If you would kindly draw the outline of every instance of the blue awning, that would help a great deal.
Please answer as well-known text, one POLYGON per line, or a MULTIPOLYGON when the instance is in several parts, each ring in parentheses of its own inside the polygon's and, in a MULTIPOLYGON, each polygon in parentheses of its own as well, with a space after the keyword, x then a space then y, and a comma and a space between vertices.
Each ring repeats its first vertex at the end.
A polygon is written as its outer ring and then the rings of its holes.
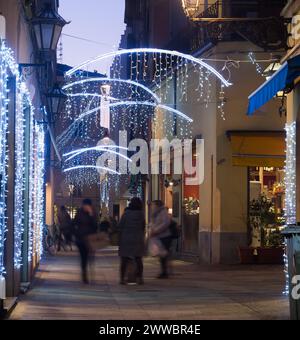
POLYGON ((300 76, 300 55, 291 59, 284 63, 278 71, 267 81, 263 84, 254 92, 249 96, 249 100, 248 115, 253 115, 254 112, 273 98, 279 91, 283 91, 288 87, 292 85, 295 79, 300 76))

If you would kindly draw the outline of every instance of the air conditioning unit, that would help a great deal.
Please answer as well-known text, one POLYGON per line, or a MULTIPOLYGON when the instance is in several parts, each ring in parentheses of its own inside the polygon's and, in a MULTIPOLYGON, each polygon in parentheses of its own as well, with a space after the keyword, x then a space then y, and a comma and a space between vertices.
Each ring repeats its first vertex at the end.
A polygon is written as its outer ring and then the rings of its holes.
POLYGON ((2 40, 6 38, 6 20, 4 16, 0 14, 0 39, 2 40))

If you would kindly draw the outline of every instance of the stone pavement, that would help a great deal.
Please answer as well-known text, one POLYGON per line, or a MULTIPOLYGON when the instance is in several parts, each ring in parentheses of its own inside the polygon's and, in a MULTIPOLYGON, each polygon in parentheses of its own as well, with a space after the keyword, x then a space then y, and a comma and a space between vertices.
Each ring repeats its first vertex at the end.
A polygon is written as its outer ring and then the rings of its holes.
POLYGON ((46 258, 41 265, 32 288, 27 294, 22 296, 10 319, 68 319, 111 320, 115 319, 126 320, 165 320, 172 319, 183 320, 194 319, 198 320, 223 319, 288 319, 288 299, 281 294, 284 284, 283 270, 281 266, 206 266, 178 261, 173 262, 174 274, 170 280, 159 280, 155 279, 158 269, 157 259, 145 258, 145 286, 118 286, 118 258, 114 249, 108 249, 97 254, 96 265, 96 275, 94 283, 88 286, 79 283, 79 271, 77 253, 64 253, 58 256, 46 258))

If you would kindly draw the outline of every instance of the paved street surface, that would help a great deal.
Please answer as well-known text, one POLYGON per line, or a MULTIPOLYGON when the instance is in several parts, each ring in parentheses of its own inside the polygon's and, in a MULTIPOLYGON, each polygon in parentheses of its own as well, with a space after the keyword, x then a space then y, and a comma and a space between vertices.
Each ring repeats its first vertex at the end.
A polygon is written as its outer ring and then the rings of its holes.
POLYGON ((32 289, 25 295, 21 297, 20 301, 11 315, 11 319, 86 319, 99 320, 122 319, 126 320, 145 319, 180 319, 288 319, 288 301, 281 293, 284 286, 284 278, 282 266, 204 266, 178 261, 173 264, 174 275, 169 281, 162 281, 155 279, 158 269, 156 259, 145 259, 145 278, 146 284, 142 286, 118 286, 118 258, 114 249, 100 252, 97 256, 96 275, 94 283, 89 286, 82 285, 79 281, 78 259, 76 253, 64 253, 58 256, 45 259, 41 265, 32 289))

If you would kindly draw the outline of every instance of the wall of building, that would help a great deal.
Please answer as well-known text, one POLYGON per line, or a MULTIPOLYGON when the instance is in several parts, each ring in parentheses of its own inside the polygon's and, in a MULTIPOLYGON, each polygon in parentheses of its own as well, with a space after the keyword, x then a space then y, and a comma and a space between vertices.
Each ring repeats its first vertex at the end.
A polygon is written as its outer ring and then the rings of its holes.
MULTIPOLYGON (((256 130, 265 131, 284 130, 285 118, 279 116, 280 99, 274 99, 262 108, 257 115, 250 117, 246 115, 248 103, 248 96, 260 85, 264 82, 265 78, 256 72, 255 67, 252 63, 240 63, 239 68, 232 68, 230 81, 234 84, 225 90, 226 103, 225 108, 226 121, 222 119, 218 108, 220 84, 216 80, 214 76, 210 76, 211 88, 211 96, 207 106, 204 99, 198 100, 199 94, 195 89, 199 80, 193 68, 189 69, 188 80, 189 81, 187 99, 176 103, 176 108, 195 120, 191 126, 192 137, 203 138, 205 142, 205 179, 203 184, 198 188, 200 197, 199 249, 200 260, 205 263, 234 263, 238 261, 237 246, 248 246, 248 169, 244 167, 233 167, 232 162, 232 153, 231 144, 225 132, 232 130, 256 130)), ((258 52, 256 47, 249 43, 232 43, 220 43, 205 53, 200 57, 214 59, 223 59, 248 60, 248 53, 254 50, 258 52)), ((172 122, 157 116, 159 130, 155 135, 161 138, 170 134, 172 122)), ((219 70, 223 68, 224 63, 210 61, 209 64, 219 70)), ((268 60, 271 55, 267 53, 257 53, 257 58, 268 60)), ((173 97, 168 96, 164 99, 167 104, 173 103, 173 97)), ((180 84, 177 89, 177 98, 181 98, 181 89, 180 84)), ((227 78, 228 74, 223 70, 222 74, 227 78)), ((261 66, 268 67, 268 62, 261 66)), ((177 135, 180 139, 180 128, 177 135)), ((179 77, 178 84, 183 81, 179 77)), ((164 85, 160 93, 164 93, 164 85)), ((170 92, 175 89, 171 87, 170 92)))
MULTIPOLYGON (((251 117, 246 115, 248 103, 248 96, 265 81, 265 78, 256 72, 254 64, 248 63, 241 63, 238 70, 231 69, 232 75, 231 79, 233 86, 225 90, 226 102, 225 108, 226 114, 226 121, 217 118, 217 194, 220 199, 220 204, 216 209, 216 215, 220 217, 216 227, 215 236, 218 240, 220 247, 220 261, 225 263, 237 261, 237 247, 247 245, 248 187, 247 168, 243 167, 233 167, 231 162, 232 156, 232 152, 230 142, 225 133, 230 130, 257 130, 261 131, 276 130, 284 130, 285 118, 279 116, 280 99, 274 99, 266 105, 255 115, 251 117)), ((230 58, 245 60, 249 52, 258 49, 253 45, 245 42, 243 43, 219 43, 213 54, 216 59, 225 57, 229 54, 230 58), (240 53, 231 54, 230 51, 240 51, 240 53)), ((255 53, 258 59, 268 59, 271 54, 259 53, 255 53)), ((261 64, 266 67, 269 64, 261 64)))

